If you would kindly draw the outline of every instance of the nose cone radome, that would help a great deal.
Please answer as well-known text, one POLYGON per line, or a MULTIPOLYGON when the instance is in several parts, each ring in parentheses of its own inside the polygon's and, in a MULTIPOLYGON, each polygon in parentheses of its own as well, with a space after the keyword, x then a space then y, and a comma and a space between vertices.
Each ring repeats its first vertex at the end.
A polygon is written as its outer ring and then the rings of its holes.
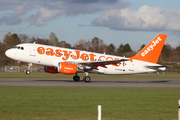
POLYGON ((12 54, 11 50, 10 49, 6 51, 5 54, 7 57, 11 58, 12 54))
POLYGON ((6 56, 10 58, 15 60, 19 60, 20 61, 21 60, 21 56, 22 54, 21 50, 17 49, 19 50, 12 49, 8 49, 5 53, 6 56))

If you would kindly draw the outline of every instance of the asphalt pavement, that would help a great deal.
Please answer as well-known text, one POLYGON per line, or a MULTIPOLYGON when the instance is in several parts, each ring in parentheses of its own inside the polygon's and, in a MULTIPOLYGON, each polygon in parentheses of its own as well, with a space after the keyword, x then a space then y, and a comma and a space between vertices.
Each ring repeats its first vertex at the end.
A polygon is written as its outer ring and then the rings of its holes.
POLYGON ((5 79, 1 78, 0 81, 0 86, 27 86, 46 87, 103 87, 128 88, 180 88, 180 80, 166 80, 160 79, 156 80, 152 79, 144 79, 146 80, 140 79, 102 79, 94 79, 90 81, 92 82, 87 83, 82 80, 76 82, 70 79, 5 79))

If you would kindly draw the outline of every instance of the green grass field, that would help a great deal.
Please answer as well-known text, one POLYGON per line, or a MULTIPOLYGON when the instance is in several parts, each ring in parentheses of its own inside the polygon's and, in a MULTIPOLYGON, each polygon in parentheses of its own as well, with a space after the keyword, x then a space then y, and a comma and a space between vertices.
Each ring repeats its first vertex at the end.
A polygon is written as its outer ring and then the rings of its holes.
MULTIPOLYGON (((90 88, 56 87, 4 87, 0 86, 0 120, 97 120, 97 106, 102 104, 102 120, 162 120, 177 120, 178 116, 178 101, 180 98, 180 89, 146 88, 90 88)), ((102 79, 142 79, 175 79, 180 80, 180 74, 158 74, 142 74, 140 75, 111 76, 105 75, 91 75, 91 78, 102 79)), ((25 75, 24 73, 8 73, 0 72, 0 78, 52 78, 54 79, 65 78, 71 79, 73 75, 48 74, 40 73, 33 73, 29 75, 25 75)), ((84 76, 84 74, 80 74, 80 76, 84 76)))
POLYGON ((180 89, 161 89, 139 88, 69 88, 47 87, 0 87, 0 119, 3 120, 58 120, 97 120, 97 106, 102 104, 102 120, 119 120, 126 119, 151 120, 173 120, 177 119, 178 111, 178 99, 180 99, 180 89))

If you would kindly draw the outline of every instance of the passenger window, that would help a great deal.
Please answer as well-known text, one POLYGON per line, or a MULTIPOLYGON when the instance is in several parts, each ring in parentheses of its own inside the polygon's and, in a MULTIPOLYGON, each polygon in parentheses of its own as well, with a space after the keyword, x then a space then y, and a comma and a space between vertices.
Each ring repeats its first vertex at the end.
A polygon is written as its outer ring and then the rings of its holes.
POLYGON ((24 47, 21 47, 21 50, 24 50, 24 47))

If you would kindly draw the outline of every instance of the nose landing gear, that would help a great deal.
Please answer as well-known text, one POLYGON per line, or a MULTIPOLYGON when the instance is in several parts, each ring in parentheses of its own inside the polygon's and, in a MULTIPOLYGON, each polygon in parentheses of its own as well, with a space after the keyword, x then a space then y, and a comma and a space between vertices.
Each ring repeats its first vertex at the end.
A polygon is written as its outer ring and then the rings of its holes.
POLYGON ((26 70, 26 74, 28 75, 32 72, 30 72, 30 68, 32 65, 32 63, 29 63, 28 66, 28 70, 26 70))
POLYGON ((31 73, 30 70, 26 70, 26 74, 29 75, 31 73))

